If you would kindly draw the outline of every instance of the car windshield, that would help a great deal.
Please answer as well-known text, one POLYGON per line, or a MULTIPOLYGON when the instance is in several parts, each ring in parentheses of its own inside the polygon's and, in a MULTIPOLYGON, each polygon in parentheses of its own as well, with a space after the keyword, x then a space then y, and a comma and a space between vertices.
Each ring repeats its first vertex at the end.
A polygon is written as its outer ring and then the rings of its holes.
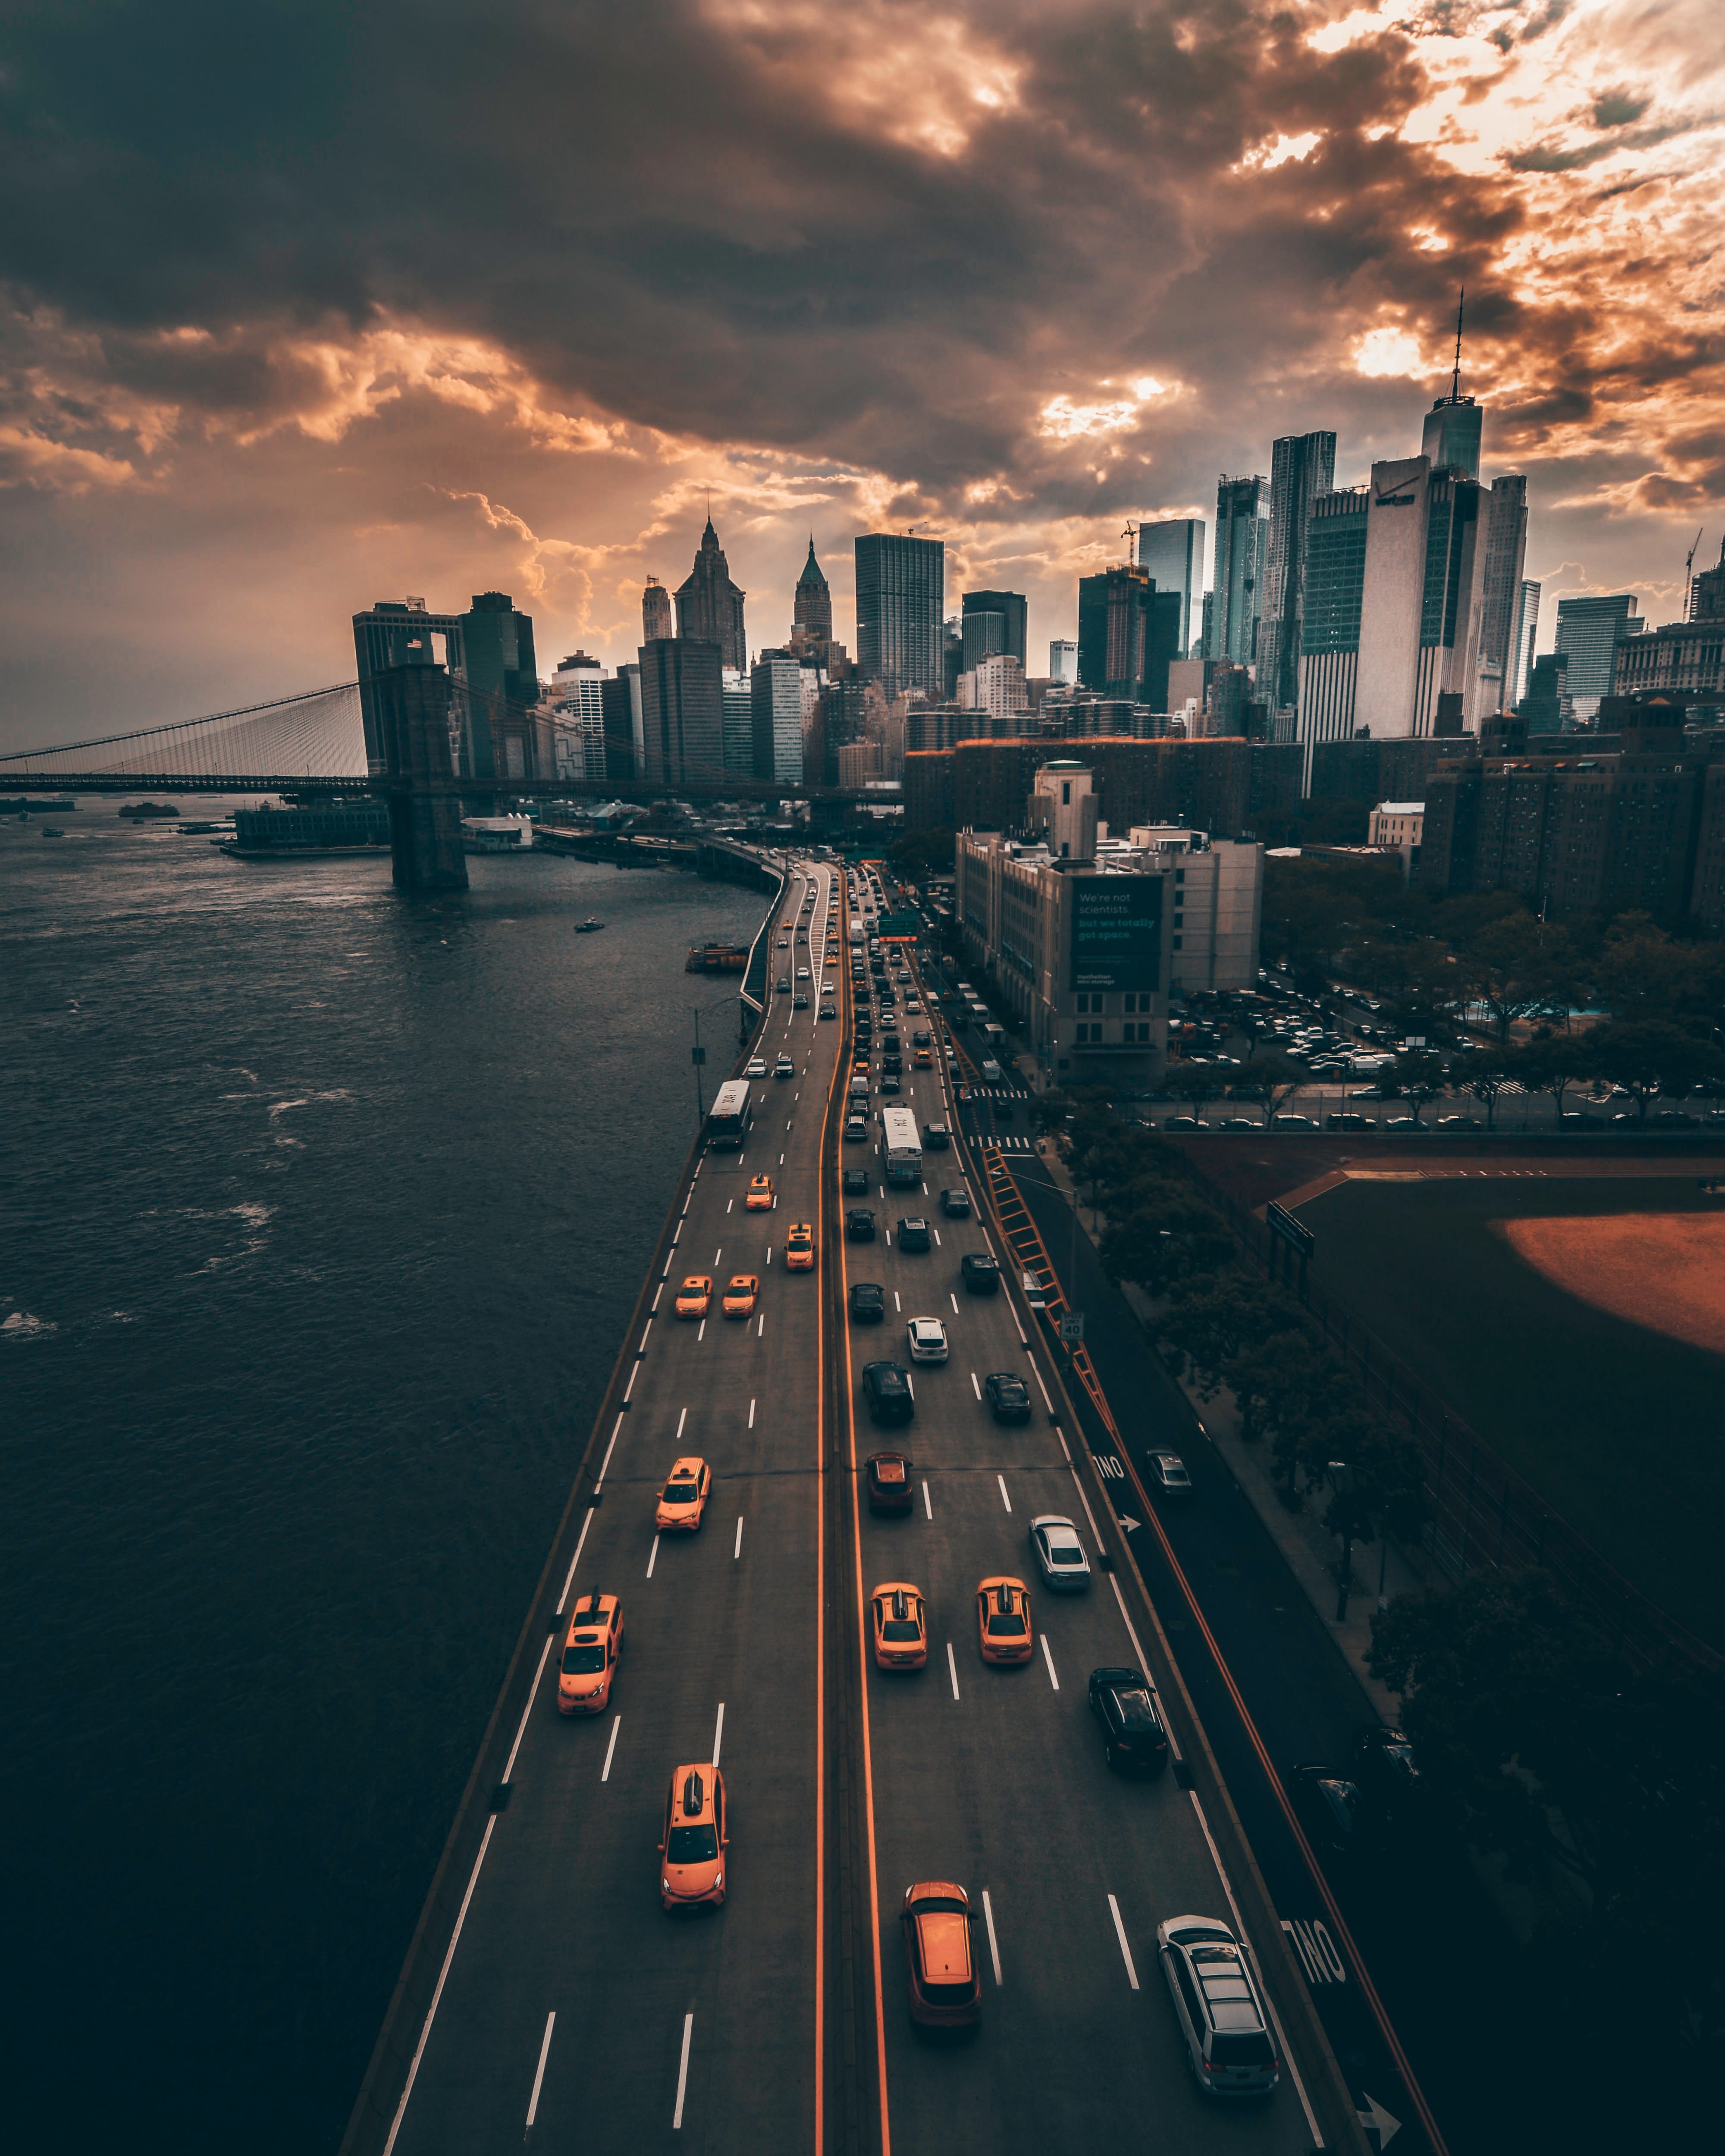
POLYGON ((673 1828, 670 1835, 666 1854, 668 1864, 685 1865, 714 1861, 717 1855, 716 1831, 711 1823, 673 1828))
POLYGON ((1117 1695, 1124 1725, 1129 1728, 1148 1729, 1158 1726, 1152 1702, 1147 1692, 1142 1690, 1121 1691, 1117 1695))
POLYGON ((563 1674, 588 1674, 601 1671, 605 1666, 604 1648, 599 1645, 581 1645, 566 1646, 561 1666, 563 1674))
POLYGON ((916 1641, 921 1635, 919 1625, 914 1620, 886 1620, 883 1625, 883 1638, 888 1641, 916 1641))
POLYGON ((995 1389, 1003 1400, 1018 1400, 1026 1396, 1026 1389, 1021 1382, 1014 1378, 999 1378, 995 1381, 995 1389))
POLYGON ((669 1505, 685 1505, 693 1502, 696 1493, 696 1485, 691 1479, 668 1482, 663 1495, 663 1501, 669 1505))
POLYGON ((1022 1615, 1015 1614, 1003 1615, 997 1614, 988 1618, 987 1628, 989 1636, 1023 1636, 1025 1630, 1025 1621, 1022 1615))

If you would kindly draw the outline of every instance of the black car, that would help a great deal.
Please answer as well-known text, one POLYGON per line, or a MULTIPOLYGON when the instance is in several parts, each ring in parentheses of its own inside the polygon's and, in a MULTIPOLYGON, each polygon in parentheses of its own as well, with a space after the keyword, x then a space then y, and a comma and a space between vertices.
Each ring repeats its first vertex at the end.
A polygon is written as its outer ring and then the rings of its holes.
POLYGON ((1000 1282, 999 1268, 992 1256, 978 1253, 967 1253, 961 1258, 961 1274, 963 1283, 969 1292, 979 1295, 993 1295, 999 1292, 1000 1282))
POLYGON ((878 1323, 884 1320, 884 1291, 879 1284, 865 1281, 852 1282, 850 1291, 850 1312, 852 1321, 860 1323, 878 1323))
POLYGON ((968 1192, 962 1188, 953 1188, 942 1190, 940 1199, 942 1213, 950 1217, 969 1217, 972 1211, 968 1192))
POLYGON ((1352 1746, 1352 1779, 1375 1810, 1388 1816, 1405 1816, 1415 1811, 1423 1799, 1424 1787, 1414 1750, 1406 1735, 1396 1727, 1373 1724, 1358 1732, 1352 1746))
POLYGON ((860 1207, 854 1207, 848 1209, 845 1215, 845 1229, 847 1239, 860 1241, 873 1241, 875 1238, 875 1216, 870 1209, 860 1207))
POLYGON ((924 1125, 922 1136, 925 1147, 930 1150, 945 1150, 950 1147, 950 1134, 944 1123, 935 1122, 924 1125))
POLYGON ((902 1424, 914 1418, 914 1399, 909 1373, 896 1363, 884 1360, 866 1363, 862 1373, 862 1389, 872 1419, 878 1424, 902 1424))
POLYGON ((1168 1739, 1151 1686, 1140 1671, 1126 1666, 1093 1669, 1089 1680, 1089 1704, 1102 1729, 1107 1764, 1122 1773, 1154 1776, 1164 1768, 1168 1755, 1168 1739))
POLYGON ((880 1082, 879 1090, 882 1096, 896 1096, 901 1091, 901 1077, 889 1069, 884 1074, 880 1082))
POLYGON ((1285 1781, 1296 1815, 1319 1856, 1347 1857, 1354 1855, 1362 1845, 1363 1810, 1358 1787, 1339 1769, 1322 1764, 1303 1764, 1292 1768, 1285 1781))
POLYGON ((902 1251, 927 1251, 931 1246, 929 1224, 922 1218, 901 1218, 897 1223, 899 1246, 902 1251))
POLYGON ((1014 1372, 994 1372, 983 1378, 983 1390, 997 1423, 1019 1424, 1029 1421, 1032 1411, 1031 1396, 1024 1378, 1014 1372))
POLYGON ((842 1189, 845 1195, 865 1195, 870 1186, 870 1178, 868 1170, 859 1168, 846 1168, 842 1171, 842 1189))
POLYGON ((896 1075, 901 1075, 902 1068, 901 1055, 889 1050, 883 1050, 882 1064, 883 1071, 896 1075))
POLYGON ((929 1047, 932 1045, 932 1034, 926 1029, 913 1030, 912 1038, 913 1045, 922 1047, 929 1047))

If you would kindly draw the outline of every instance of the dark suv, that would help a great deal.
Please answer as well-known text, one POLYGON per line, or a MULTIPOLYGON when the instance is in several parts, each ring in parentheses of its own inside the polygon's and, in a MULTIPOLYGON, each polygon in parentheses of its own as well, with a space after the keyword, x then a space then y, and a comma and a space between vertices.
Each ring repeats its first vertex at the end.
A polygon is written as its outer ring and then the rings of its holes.
POLYGON ((920 1218, 901 1218, 897 1224, 899 1245, 901 1250, 922 1252, 927 1251, 931 1246, 929 1225, 927 1221, 920 1218))
POLYGON ((850 1291, 850 1319, 858 1323, 878 1323, 884 1320, 884 1291, 879 1284, 858 1281, 851 1285, 850 1291))
POLYGON ((965 1253, 961 1260, 961 1274, 963 1283, 969 1292, 979 1295, 993 1295, 999 1292, 1000 1282, 999 1268, 993 1257, 981 1253, 965 1253))
POLYGON ((914 1398, 908 1373, 895 1363, 882 1360, 866 1363, 862 1373, 862 1390, 872 1419, 878 1424, 893 1424, 906 1423, 914 1418, 914 1398))
POLYGON ((859 1241, 873 1241, 875 1236, 875 1218, 872 1211, 867 1208, 854 1207, 847 1210, 845 1217, 845 1232, 848 1239, 859 1241))
POLYGON ((950 1217, 969 1217, 972 1210, 968 1193, 963 1187, 943 1189, 941 1194, 941 1204, 942 1213, 950 1217))
POLYGON ((1160 1773, 1168 1761, 1168 1742, 1153 1696, 1143 1676, 1135 1669, 1106 1666, 1092 1671, 1089 1681, 1089 1703, 1102 1729, 1107 1763, 1120 1771, 1148 1775, 1160 1773))

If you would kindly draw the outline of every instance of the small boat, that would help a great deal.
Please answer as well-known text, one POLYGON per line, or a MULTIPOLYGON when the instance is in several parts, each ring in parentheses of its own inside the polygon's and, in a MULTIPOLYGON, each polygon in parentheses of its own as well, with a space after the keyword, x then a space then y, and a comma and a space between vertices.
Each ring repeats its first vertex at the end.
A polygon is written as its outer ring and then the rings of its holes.
POLYGON ((593 917, 589 917, 582 922, 577 925, 574 932, 580 934, 594 932, 603 929, 606 924, 603 921, 593 917))
POLYGON ((62 828, 45 824, 42 828, 41 834, 45 838, 59 838, 66 834, 62 828))

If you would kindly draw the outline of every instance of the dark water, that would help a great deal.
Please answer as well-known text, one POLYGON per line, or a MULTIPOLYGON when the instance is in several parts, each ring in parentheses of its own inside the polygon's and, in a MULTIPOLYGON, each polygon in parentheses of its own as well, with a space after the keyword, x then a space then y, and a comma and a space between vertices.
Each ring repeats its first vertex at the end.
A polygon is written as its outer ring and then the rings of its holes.
POLYGON ((694 1126, 691 1005, 722 1062, 735 1036, 736 995, 680 969, 691 940, 752 934, 764 901, 742 889, 543 859, 475 859, 467 896, 407 904, 390 890, 387 861, 252 867, 90 803, 44 841, 39 824, 0 823, 0 1592, 8 2074, 0 2111, 18 2147, 44 2150, 315 2151, 336 2146, 694 1126), (591 911, 610 924, 602 936, 570 932, 591 911))

